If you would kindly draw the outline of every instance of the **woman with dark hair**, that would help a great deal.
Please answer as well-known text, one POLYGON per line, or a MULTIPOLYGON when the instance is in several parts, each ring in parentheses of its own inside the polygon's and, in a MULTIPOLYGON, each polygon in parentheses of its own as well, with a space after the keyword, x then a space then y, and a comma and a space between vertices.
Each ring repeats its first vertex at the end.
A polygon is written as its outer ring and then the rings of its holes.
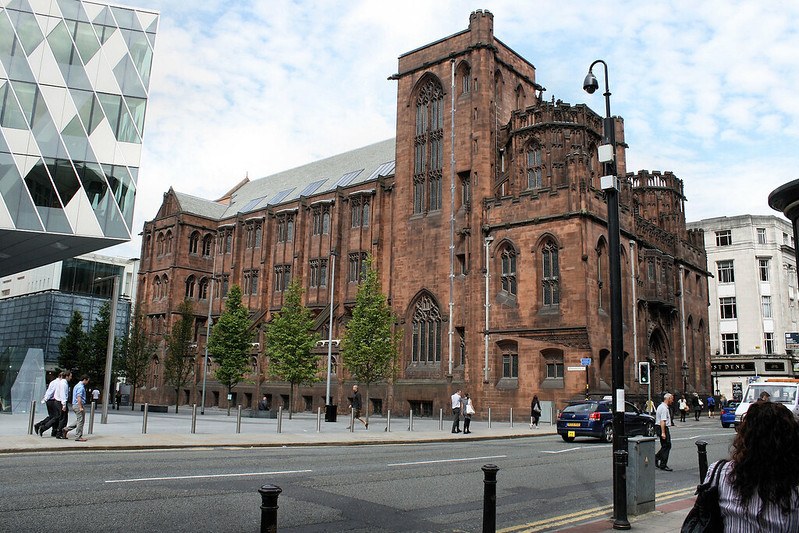
MULTIPOLYGON (((799 532, 799 424, 790 410, 780 403, 757 401, 750 406, 733 442, 730 460, 722 466, 719 478, 719 499, 725 532, 799 532)), ((714 468, 711 464, 705 482, 709 481, 714 468)))
POLYGON ((531 402, 531 418, 530 429, 538 428, 539 421, 542 411, 541 405, 537 395, 534 395, 531 402))

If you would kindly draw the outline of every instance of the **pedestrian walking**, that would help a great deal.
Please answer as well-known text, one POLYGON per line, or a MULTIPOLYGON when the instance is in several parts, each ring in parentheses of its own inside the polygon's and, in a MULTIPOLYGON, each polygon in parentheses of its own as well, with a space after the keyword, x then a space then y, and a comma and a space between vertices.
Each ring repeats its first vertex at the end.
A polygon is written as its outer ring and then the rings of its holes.
POLYGON ((471 433, 470 428, 470 424, 472 416, 476 413, 471 400, 470 395, 466 392, 463 404, 464 404, 464 420, 463 433, 467 434, 471 433))
POLYGON ((451 432, 454 433, 460 433, 460 418, 462 403, 462 393, 461 389, 457 389, 451 397, 451 405, 453 417, 452 429, 451 432))
POLYGON ((38 423, 34 424, 35 433, 40 436, 43 436, 44 427, 51 427, 47 425, 50 420, 54 420, 58 418, 59 412, 54 398, 55 390, 63 373, 61 373, 49 382, 46 392, 41 401, 45 405, 48 415, 38 423))
POLYGON ((689 409, 687 401, 684 395, 682 395, 678 403, 678 409, 680 413, 680 421, 685 423, 686 419, 686 415, 689 409))
POLYGON ((80 380, 73 389, 72 400, 72 408, 76 415, 76 419, 74 424, 64 428, 62 435, 62 439, 67 439, 69 431, 76 430, 75 437, 75 441, 84 442, 88 439, 83 438, 83 431, 85 416, 86 392, 86 386, 89 382, 89 376, 83 375, 80 380))
POLYGON ((703 403, 696 391, 693 395, 692 401, 694 412, 696 422, 699 421, 703 405, 703 403))
POLYGON ((116 410, 120 410, 121 400, 122 396, 121 391, 117 390, 115 394, 115 396, 116 410))
POLYGON ((708 417, 708 418, 712 418, 714 417, 715 405, 715 399, 713 395, 709 395, 706 400, 707 401, 708 417))
POLYGON ((729 461, 713 463, 708 469, 704 483, 709 483, 718 467, 718 502, 725 531, 799 532, 799 425, 790 410, 780 403, 758 401, 751 405, 733 441, 729 461))
MULTIPOLYGON (((360 421, 365 427, 368 431, 368 422, 363 420, 361 417, 362 401, 362 397, 358 389, 358 385, 353 385, 352 392, 353 390, 353 396, 350 398, 351 402, 349 407, 354 410, 354 420, 360 421)), ((348 425, 347 429, 352 429, 352 427, 348 425)))
POLYGON ((537 429, 539 426, 539 422, 542 411, 541 405, 538 396, 534 395, 531 401, 531 418, 530 429, 537 429))
POLYGON ((92 399, 95 404, 99 403, 100 395, 100 390, 95 387, 92 391, 92 399))
POLYGON ((655 454, 656 463, 656 467, 665 471, 673 471, 668 465, 668 461, 671 447, 671 439, 670 435, 671 415, 669 407, 673 402, 673 394, 666 393, 661 404, 657 407, 655 422, 659 427, 659 433, 661 449, 655 454))

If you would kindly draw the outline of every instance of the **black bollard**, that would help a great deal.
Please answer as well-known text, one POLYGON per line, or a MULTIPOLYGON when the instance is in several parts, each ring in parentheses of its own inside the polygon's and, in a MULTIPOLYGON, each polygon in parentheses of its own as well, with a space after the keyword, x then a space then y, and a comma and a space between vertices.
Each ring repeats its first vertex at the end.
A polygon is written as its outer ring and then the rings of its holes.
POLYGON ((261 514, 261 533, 277 533, 277 521, 278 497, 282 490, 281 488, 275 485, 268 484, 263 486, 258 490, 262 497, 261 514))
POLYGON ((495 464, 487 464, 482 467, 484 474, 484 498, 483 521, 482 533, 495 533, 496 529, 496 485, 497 473, 499 469, 495 464))
POLYGON ((708 469, 707 451, 706 449, 708 442, 699 440, 695 442, 698 449, 698 456, 700 479, 700 484, 703 483, 705 477, 708 469))

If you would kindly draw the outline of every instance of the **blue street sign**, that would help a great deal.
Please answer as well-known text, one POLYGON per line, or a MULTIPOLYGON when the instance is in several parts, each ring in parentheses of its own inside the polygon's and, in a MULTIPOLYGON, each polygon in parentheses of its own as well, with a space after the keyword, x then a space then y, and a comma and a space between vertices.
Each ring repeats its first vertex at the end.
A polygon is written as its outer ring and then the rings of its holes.
POLYGON ((590 366, 591 362, 591 358, 581 358, 581 365, 584 366, 590 366))

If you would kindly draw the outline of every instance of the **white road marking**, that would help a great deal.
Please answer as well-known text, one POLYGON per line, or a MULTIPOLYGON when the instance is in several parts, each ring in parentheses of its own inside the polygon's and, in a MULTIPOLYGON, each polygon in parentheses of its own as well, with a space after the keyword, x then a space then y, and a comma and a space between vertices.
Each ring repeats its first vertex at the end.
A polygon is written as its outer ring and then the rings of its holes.
POLYGON ((121 483, 132 482, 155 481, 177 480, 186 479, 198 479, 211 478, 234 477, 255 476, 268 475, 287 474, 302 473, 308 473, 313 471, 311 470, 294 470, 290 471, 255 472, 247 473, 212 474, 204 475, 177 476, 165 477, 136 478, 130 479, 105 480, 105 483, 121 483))
POLYGON ((557 454, 574 451, 582 449, 582 447, 574 447, 576 448, 571 448, 563 450, 551 451, 545 450, 541 452, 543 453, 553 454, 557 454))
POLYGON ((480 460, 492 459, 501 458, 506 458, 508 455, 498 455, 496 456, 490 456, 467 458, 462 458, 439 460, 419 461, 415 462, 399 463, 387 464, 388 467, 401 466, 419 465, 426 464, 442 463, 453 462, 458 462, 480 460))

